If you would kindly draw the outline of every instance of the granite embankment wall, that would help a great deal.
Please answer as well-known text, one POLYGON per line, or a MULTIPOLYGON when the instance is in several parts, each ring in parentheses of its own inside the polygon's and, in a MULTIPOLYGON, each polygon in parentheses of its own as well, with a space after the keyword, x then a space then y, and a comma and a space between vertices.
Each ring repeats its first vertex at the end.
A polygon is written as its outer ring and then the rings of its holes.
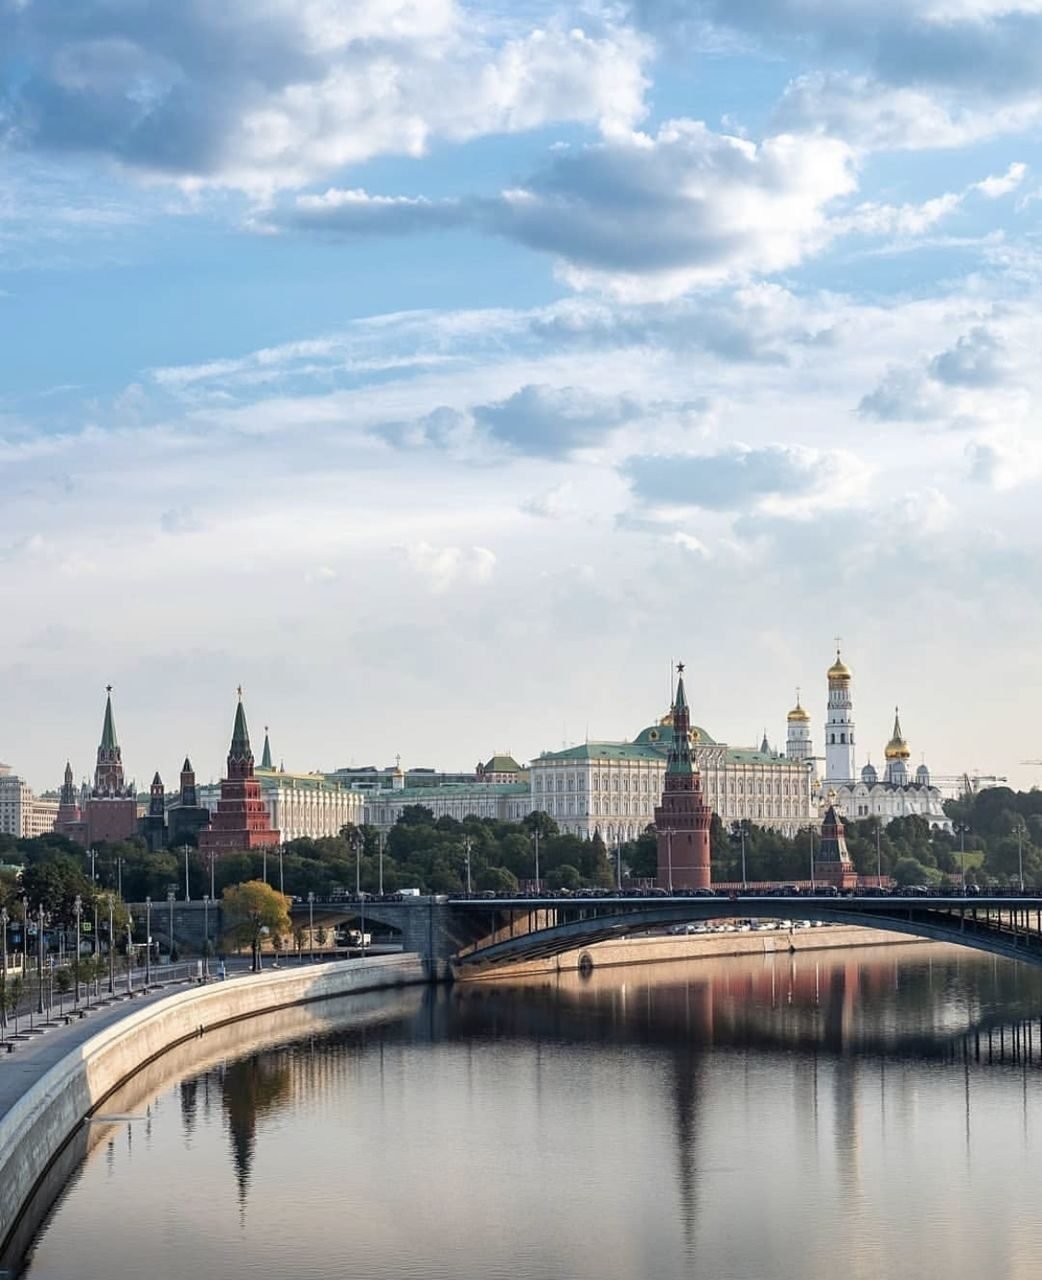
MULTIPOLYGON (((76 1045, 19 1097, 0 1119, 0 1244, 8 1243, 24 1207, 62 1151, 86 1128, 84 1122, 125 1081, 173 1048, 195 1041, 200 1058, 205 1057, 207 1032, 291 1006, 356 994, 430 982, 418 955, 401 955, 376 959, 344 961, 289 971, 269 972, 186 990, 129 1013, 76 1045)), ((222 1049, 235 1053, 235 1036, 222 1038, 222 1049)), ((250 1033, 243 1029, 242 1041, 249 1041, 250 1033)))
POLYGON ((923 945, 927 940, 901 933, 844 926, 824 926, 787 931, 771 930, 703 935, 637 936, 595 944, 542 959, 477 968, 460 968, 457 975, 464 980, 488 980, 576 971, 583 967, 599 967, 694 960, 713 957, 782 954, 843 948, 901 944, 923 945))

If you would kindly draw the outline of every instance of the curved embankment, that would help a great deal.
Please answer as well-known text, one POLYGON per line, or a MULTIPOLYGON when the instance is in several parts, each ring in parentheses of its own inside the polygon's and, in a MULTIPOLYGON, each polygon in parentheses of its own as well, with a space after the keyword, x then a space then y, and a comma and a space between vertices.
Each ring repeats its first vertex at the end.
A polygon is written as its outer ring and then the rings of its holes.
MULTIPOLYGON (((135 1011, 75 1046, 21 1096, 0 1120, 0 1247, 8 1257, 22 1210, 60 1155, 63 1169, 70 1170, 92 1145, 85 1120, 129 1078, 179 1045, 205 1059, 208 1055, 207 1033, 273 1011, 349 995, 429 982, 418 956, 406 955, 385 958, 336 962, 297 970, 265 973, 179 992, 135 1011)), ((237 1036, 221 1033, 222 1054, 238 1052, 237 1036)), ((245 1031, 240 1040, 248 1047, 253 1037, 245 1031)))

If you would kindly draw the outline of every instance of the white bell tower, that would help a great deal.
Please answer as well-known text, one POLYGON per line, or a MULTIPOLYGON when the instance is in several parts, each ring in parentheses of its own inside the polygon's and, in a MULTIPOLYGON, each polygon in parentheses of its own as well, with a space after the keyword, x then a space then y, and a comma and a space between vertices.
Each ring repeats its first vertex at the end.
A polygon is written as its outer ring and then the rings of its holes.
MULTIPOLYGON (((798 689, 796 704, 787 716, 786 757, 789 761, 803 763, 813 760, 813 747, 811 736, 809 713, 802 707, 798 689)), ((816 777, 816 766, 814 772, 816 777)))
POLYGON ((828 669, 828 699, 825 732, 826 783, 836 785, 848 783, 855 779, 856 773, 855 751, 855 730, 852 711, 851 685, 852 673, 843 661, 837 648, 836 662, 828 669))

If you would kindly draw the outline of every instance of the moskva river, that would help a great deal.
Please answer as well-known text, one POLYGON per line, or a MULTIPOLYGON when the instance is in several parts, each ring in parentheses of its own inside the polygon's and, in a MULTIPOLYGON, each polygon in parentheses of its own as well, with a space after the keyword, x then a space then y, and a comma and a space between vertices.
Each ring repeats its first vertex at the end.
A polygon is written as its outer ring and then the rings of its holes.
POLYGON ((31 1280, 183 1280, 187 1277, 331 1280, 658 1280, 696 1276, 710 1280, 970 1280, 1042 1276, 1038 1227, 1042 1161, 1041 972, 933 944, 599 970, 590 975, 393 993, 302 1010, 204 1037, 124 1088, 89 1129, 93 1146, 36 1232, 22 1267, 31 1280))

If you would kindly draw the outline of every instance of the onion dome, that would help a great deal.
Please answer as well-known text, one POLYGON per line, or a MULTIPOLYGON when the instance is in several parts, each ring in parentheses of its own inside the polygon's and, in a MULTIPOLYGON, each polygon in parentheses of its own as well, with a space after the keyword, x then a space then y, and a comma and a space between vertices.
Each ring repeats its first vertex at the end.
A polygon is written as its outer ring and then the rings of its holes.
POLYGON ((810 721, 810 715, 801 705, 800 698, 798 693, 795 707, 788 712, 787 719, 788 723, 805 723, 810 721))
POLYGON ((827 675, 830 682, 838 682, 845 683, 851 680, 852 674, 848 666, 842 661, 839 650, 837 649, 836 661, 828 670, 827 675))
POLYGON ((907 761, 910 757, 910 751, 907 743, 902 734, 899 718, 898 709, 895 707, 895 719, 892 737, 885 749, 885 757, 887 761, 902 760, 907 761))

